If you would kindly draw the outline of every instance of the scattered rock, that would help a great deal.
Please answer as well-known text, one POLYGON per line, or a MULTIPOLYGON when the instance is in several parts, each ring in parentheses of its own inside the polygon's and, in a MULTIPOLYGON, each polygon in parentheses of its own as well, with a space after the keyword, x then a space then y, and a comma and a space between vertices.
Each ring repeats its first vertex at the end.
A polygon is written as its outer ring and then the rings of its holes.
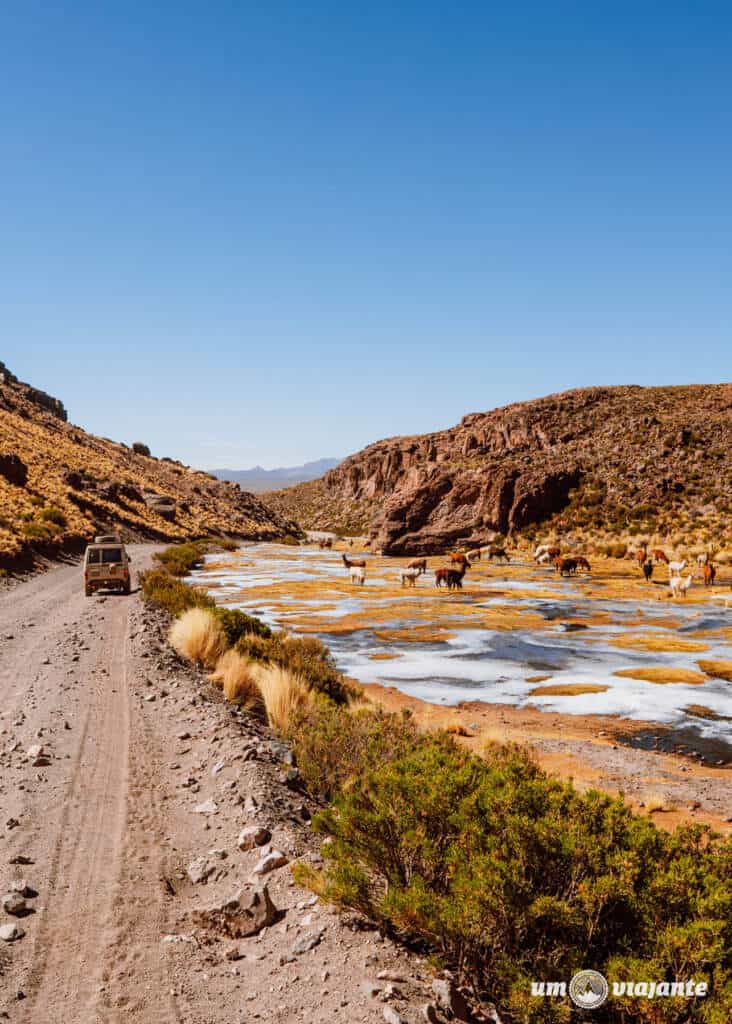
POLYGON ((263 846, 271 840, 271 834, 269 830, 263 826, 257 825, 251 825, 242 829, 237 840, 237 844, 240 850, 245 851, 252 849, 256 846, 263 846))
POLYGON ((320 942, 325 931, 325 928, 318 928, 304 933, 294 944, 291 951, 293 956, 297 956, 302 955, 316 947, 320 942))
POLYGON ((428 1003, 422 1007, 422 1017, 431 1024, 439 1024, 439 1017, 434 1004, 428 1003))
POLYGON ((275 869, 285 866, 288 862, 287 858, 281 851, 273 850, 259 861, 253 871, 253 875, 263 875, 268 873, 275 869))
POLYGON ((200 857, 187 866, 187 873, 192 883, 197 884, 205 883, 210 876, 214 873, 215 867, 204 857, 200 857))
POLYGON ((28 912, 26 901, 19 893, 12 892, 2 897, 2 905, 5 912, 15 916, 22 916, 28 912))
POLYGON ((20 926, 15 923, 12 923, 0 926, 0 941, 9 942, 13 942, 22 939, 26 933, 24 931, 20 926))
POLYGON ((232 898, 195 912, 193 916, 198 923, 234 938, 241 938, 255 935, 275 922, 277 914, 266 885, 240 892, 232 898))
POLYGON ((206 815, 215 814, 218 812, 218 806, 211 798, 197 805, 194 809, 194 813, 206 815))
POLYGON ((468 1005, 465 999, 450 979, 435 979, 432 984, 432 988, 438 1007, 444 1011, 451 1014, 459 1020, 469 1021, 471 1017, 468 1005))
POLYGON ((383 1016, 387 1024, 405 1024, 405 1019, 392 1007, 386 1005, 383 1009, 383 1016))

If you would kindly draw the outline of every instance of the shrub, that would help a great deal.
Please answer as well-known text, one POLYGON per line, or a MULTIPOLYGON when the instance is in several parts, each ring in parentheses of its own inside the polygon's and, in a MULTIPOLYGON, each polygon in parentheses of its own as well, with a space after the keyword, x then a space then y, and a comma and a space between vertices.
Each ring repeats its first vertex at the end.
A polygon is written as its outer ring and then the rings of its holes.
MULTIPOLYGON (((721 1024, 732 1005, 732 842, 715 839, 701 825, 667 836, 645 818, 633 815, 622 800, 591 791, 583 795, 542 772, 518 747, 490 748, 485 762, 464 751, 443 733, 424 738, 399 759, 353 776, 347 789, 336 798, 334 807, 315 817, 315 828, 333 839, 323 849, 328 865, 319 882, 327 899, 363 914, 387 932, 431 950, 478 994, 494 1000, 511 1021, 569 1020, 567 1007, 530 999, 530 979, 570 977, 580 966, 636 978, 692 977, 709 983, 710 997, 682 1008, 665 1007, 671 1017, 659 1017, 659 1001, 635 1000, 631 1009, 647 1013, 646 1020, 695 1020, 721 1024)), ((605 1008, 605 1021, 638 1020, 614 1001, 605 1008)))
POLYGON ((239 640, 237 648, 241 654, 255 661, 269 663, 286 668, 304 680, 311 689, 329 698, 337 704, 344 704, 358 694, 356 687, 349 683, 337 669, 332 654, 322 642, 313 637, 294 637, 279 631, 266 640, 261 633, 257 636, 246 635, 239 640))
POLYGON ((138 441, 134 441, 131 447, 134 453, 148 457, 151 457, 151 451, 148 445, 138 441))
POLYGON ((259 619, 249 615, 237 609, 232 609, 217 607, 215 613, 220 621, 226 637, 227 645, 233 647, 242 636, 257 636, 269 639, 273 633, 268 626, 259 619))
POLYGON ((148 570, 141 574, 140 581, 143 596, 149 602, 161 608, 174 617, 191 608, 202 608, 213 609, 215 604, 205 591, 188 586, 172 576, 166 570, 148 570))
POLYGON ((417 729, 408 712, 401 715, 391 714, 379 708, 368 706, 353 707, 335 706, 323 700, 310 705, 293 720, 287 732, 287 737, 292 744, 303 779, 311 795, 330 801, 356 777, 363 772, 401 757, 413 748, 419 739, 417 729))
POLYGON ((227 700, 240 706, 252 709, 263 704, 262 696, 256 682, 249 662, 233 650, 229 648, 218 660, 214 671, 209 677, 214 684, 221 687, 227 700))
POLYGON ((154 558, 164 566, 168 572, 175 576, 186 576, 202 560, 204 553, 204 545, 199 542, 189 542, 168 547, 160 552, 155 553, 154 558))
POLYGON ((287 669, 277 665, 266 665, 255 663, 250 668, 262 697, 270 726, 283 734, 287 733, 292 722, 301 715, 312 705, 314 698, 312 692, 305 681, 287 669))
POLYGON ((225 636, 222 626, 212 611, 204 608, 189 608, 174 621, 170 633, 170 643, 180 656, 198 665, 213 668, 225 649, 225 636))
POLYGON ((61 528, 65 527, 67 523, 67 519, 65 514, 62 510, 55 506, 49 506, 42 509, 40 513, 40 518, 45 522, 51 523, 61 528))

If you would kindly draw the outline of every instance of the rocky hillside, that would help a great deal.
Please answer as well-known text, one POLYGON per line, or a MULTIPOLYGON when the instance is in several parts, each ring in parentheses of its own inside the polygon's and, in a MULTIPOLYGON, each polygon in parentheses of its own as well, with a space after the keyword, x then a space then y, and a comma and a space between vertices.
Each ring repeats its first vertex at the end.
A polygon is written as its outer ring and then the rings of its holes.
POLYGON ((464 417, 455 428, 421 436, 399 437, 381 441, 350 457, 320 480, 266 496, 272 507, 311 528, 368 529, 374 546, 389 554, 428 553, 485 542, 495 534, 533 536, 539 527, 561 534, 576 530, 585 538, 668 538, 671 543, 729 544, 732 537, 732 384, 652 388, 633 386, 579 389, 464 417))
POLYGON ((63 403, 21 382, 0 361, 0 568, 6 569, 29 564, 39 555, 52 557, 78 548, 90 537, 103 530, 121 530, 126 538, 182 539, 211 533, 250 538, 275 537, 298 528, 235 484, 217 480, 169 459, 158 459, 109 440, 96 437, 69 423, 63 403))

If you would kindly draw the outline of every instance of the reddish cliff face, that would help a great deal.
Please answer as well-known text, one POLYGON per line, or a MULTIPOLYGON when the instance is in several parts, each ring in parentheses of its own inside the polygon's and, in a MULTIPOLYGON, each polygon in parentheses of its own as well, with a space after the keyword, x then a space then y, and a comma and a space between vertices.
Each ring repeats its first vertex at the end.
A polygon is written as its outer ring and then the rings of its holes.
POLYGON ((374 546, 390 554, 422 554, 488 541, 496 533, 513 534, 549 520, 566 527, 585 526, 612 534, 626 528, 673 529, 678 520, 732 512, 732 464, 728 455, 732 436, 732 384, 666 388, 621 387, 580 389, 483 413, 467 415, 455 428, 422 436, 392 438, 377 443, 350 457, 316 484, 281 492, 272 499, 280 510, 299 517, 304 526, 337 526, 344 517, 366 523, 374 546))

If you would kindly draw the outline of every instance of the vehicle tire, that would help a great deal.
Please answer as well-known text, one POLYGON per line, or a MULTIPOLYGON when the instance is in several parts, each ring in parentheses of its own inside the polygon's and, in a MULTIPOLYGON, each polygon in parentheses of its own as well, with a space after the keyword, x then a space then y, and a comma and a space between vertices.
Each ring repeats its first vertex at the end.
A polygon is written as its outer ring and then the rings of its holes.
POLYGON ((131 587, 129 582, 123 586, 122 591, 123 594, 129 596, 131 592, 131 587))
POLYGON ((92 596, 93 592, 91 588, 87 586, 85 588, 85 596, 88 598, 92 596))

